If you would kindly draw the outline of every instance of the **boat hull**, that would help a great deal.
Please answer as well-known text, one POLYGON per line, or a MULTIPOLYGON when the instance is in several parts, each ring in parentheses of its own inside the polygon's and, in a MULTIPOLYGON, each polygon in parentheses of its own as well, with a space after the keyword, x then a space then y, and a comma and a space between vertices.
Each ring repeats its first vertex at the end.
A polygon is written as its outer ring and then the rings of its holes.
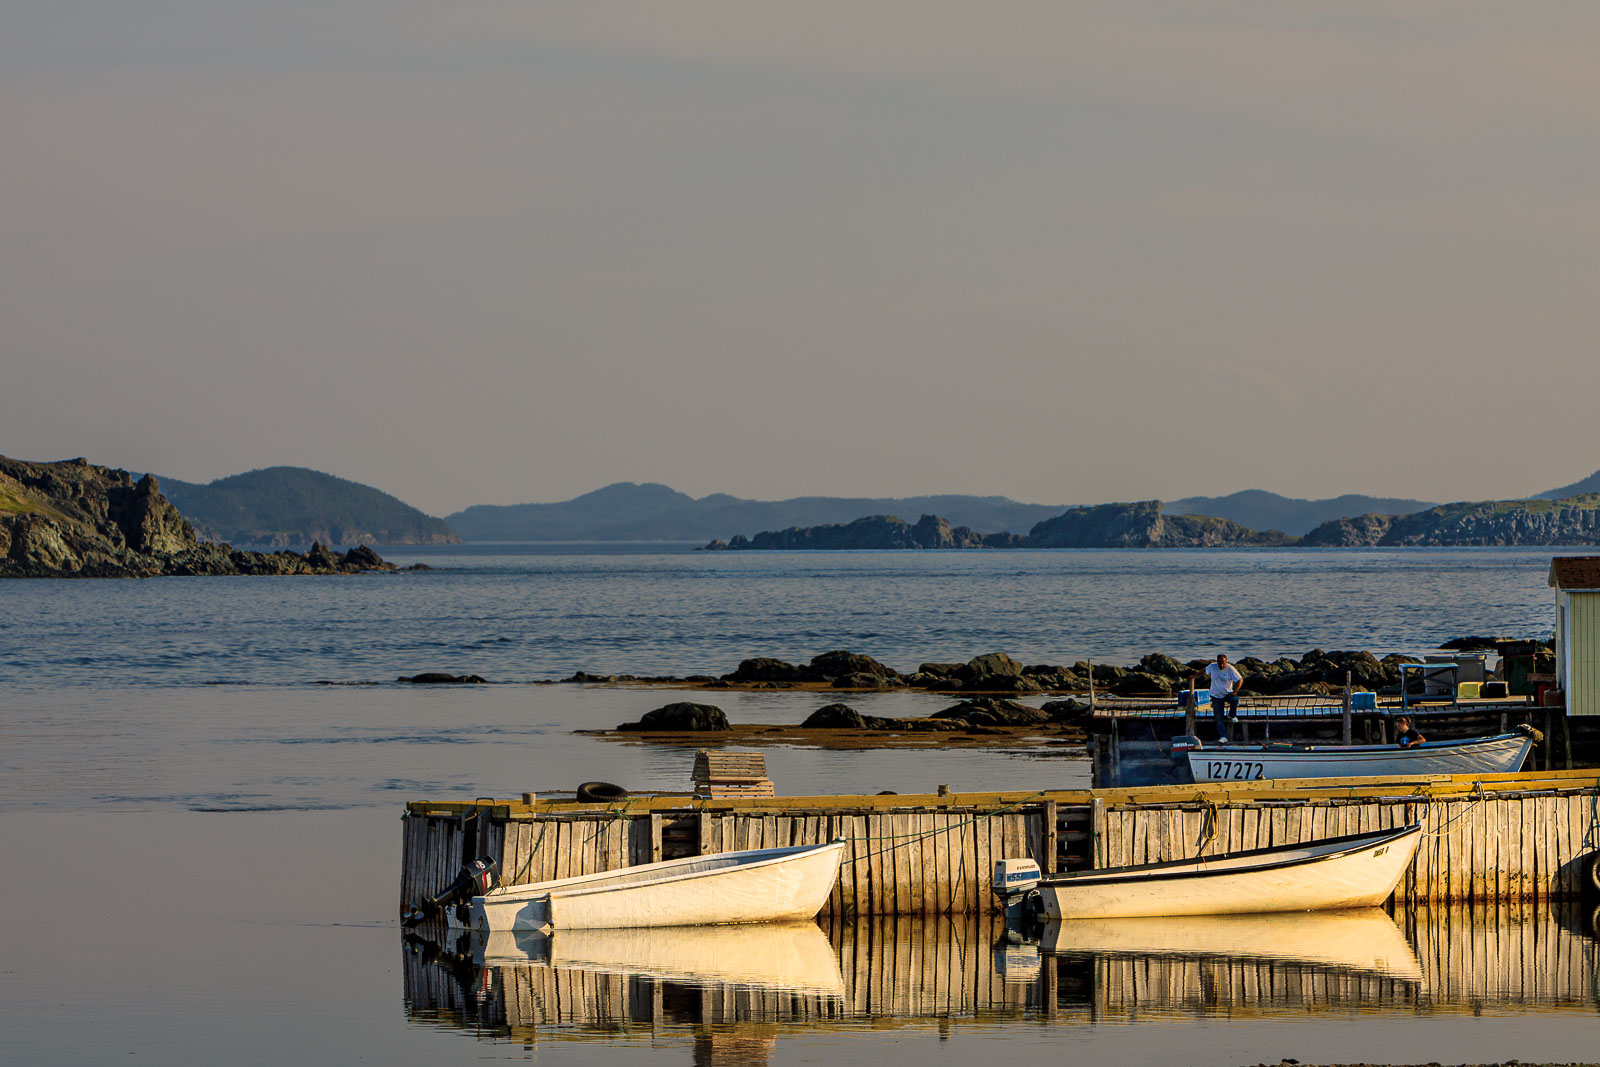
POLYGON ((1532 748, 1533 738, 1519 733, 1459 742, 1429 742, 1409 748, 1394 746, 1282 747, 1231 744, 1212 749, 1189 750, 1184 753, 1196 782, 1298 778, 1346 777, 1388 777, 1419 774, 1514 773, 1520 769, 1532 748))
POLYGON ((706 925, 812 919, 821 910, 836 882, 846 842, 840 841, 822 845, 746 851, 649 864, 551 882, 504 887, 473 899, 474 925, 479 931, 617 928, 706 925))
POLYGON ((1218 915, 1345 909, 1379 906, 1388 898, 1413 859, 1421 834, 1420 824, 1402 829, 1308 844, 1139 867, 1105 869, 1050 879, 1039 885, 1044 911, 1050 919, 1090 919, 1160 916, 1218 915))

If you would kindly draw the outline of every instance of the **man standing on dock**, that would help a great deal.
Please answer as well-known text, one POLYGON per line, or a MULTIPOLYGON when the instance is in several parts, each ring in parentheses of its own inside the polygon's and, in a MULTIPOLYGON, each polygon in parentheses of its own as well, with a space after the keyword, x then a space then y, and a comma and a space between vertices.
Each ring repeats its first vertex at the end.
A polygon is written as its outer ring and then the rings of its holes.
POLYGON ((1209 690, 1219 743, 1227 743, 1229 739, 1227 725, 1223 711, 1236 718, 1238 707, 1238 692, 1243 680, 1240 672, 1228 662, 1227 654, 1218 653, 1215 664, 1206 665, 1206 673, 1209 679, 1209 690))

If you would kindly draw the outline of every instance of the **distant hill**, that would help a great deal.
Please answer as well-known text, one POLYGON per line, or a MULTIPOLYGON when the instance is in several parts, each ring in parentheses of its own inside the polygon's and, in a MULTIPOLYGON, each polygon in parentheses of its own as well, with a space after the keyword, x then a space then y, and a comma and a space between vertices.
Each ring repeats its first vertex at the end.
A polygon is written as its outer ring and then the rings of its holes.
POLYGON ((1309 546, 1340 547, 1365 546, 1549 546, 1600 544, 1600 494, 1590 494, 1553 501, 1540 499, 1451 503, 1403 516, 1370 514, 1330 521, 1307 534, 1300 543, 1309 546))
POLYGON ((1560 500, 1595 493, 1600 493, 1600 470, 1579 481, 1563 487, 1533 494, 1532 499, 1560 500))
POLYGON ((453 543, 461 540, 445 521, 430 516, 375 488, 309 469, 294 467, 271 467, 223 478, 204 485, 163 477, 159 480, 166 496, 203 536, 234 543, 281 547, 319 542, 332 545, 453 543))
POLYGON ((1024 531, 1038 522, 1061 513, 1065 507, 1022 503, 999 496, 942 495, 905 498, 858 498, 806 497, 775 501, 753 501, 718 493, 697 499, 663 485, 620 482, 564 502, 500 506, 478 505, 448 516, 446 521, 467 541, 699 540, 790 528, 849 523, 865 515, 932 514, 943 516, 951 523, 983 531, 1024 531))
POLYGON ((1168 515, 1197 515, 1228 519, 1253 530, 1279 530, 1298 537, 1331 520, 1374 513, 1392 515, 1408 514, 1436 506, 1433 502, 1396 498, 1382 498, 1353 494, 1318 500, 1290 498, 1271 492, 1251 489, 1219 497, 1192 497, 1170 502, 1164 507, 1168 515))

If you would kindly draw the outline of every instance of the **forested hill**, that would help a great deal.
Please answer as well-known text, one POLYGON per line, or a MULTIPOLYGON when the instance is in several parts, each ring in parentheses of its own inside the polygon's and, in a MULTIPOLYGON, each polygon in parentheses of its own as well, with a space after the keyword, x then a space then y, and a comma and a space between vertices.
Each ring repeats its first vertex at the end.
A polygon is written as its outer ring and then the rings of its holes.
POLYGON ((166 496, 203 536, 234 543, 280 547, 318 542, 331 545, 453 543, 461 540, 449 525, 375 488, 309 469, 294 467, 272 467, 230 476, 202 485, 165 477, 159 479, 166 496))
POLYGON ((1590 494, 1600 493, 1600 470, 1587 477, 1569 485, 1533 494, 1533 499, 1556 500, 1567 499, 1590 494))

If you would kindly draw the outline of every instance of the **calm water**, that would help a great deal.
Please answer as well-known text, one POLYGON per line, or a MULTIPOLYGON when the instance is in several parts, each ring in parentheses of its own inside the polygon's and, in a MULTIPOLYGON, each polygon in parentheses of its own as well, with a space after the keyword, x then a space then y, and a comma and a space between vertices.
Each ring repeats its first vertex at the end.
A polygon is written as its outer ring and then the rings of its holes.
MULTIPOLYGON (((671 698, 659 693, 526 684, 584 671, 724 672, 750 654, 801 660, 836 646, 866 651, 901 669, 1001 649, 1028 661, 1130 661, 1147 651, 1272 655, 1320 646, 1419 651, 1455 634, 1543 635, 1552 627, 1547 551, 1293 552, 1030 552, 954 554, 716 555, 634 548, 476 546, 385 554, 436 566, 434 573, 340 578, 0 583, 0 847, 0 889, 18 913, 0 963, 0 1030, 14 1062, 381 1062, 399 1064, 530 1058, 559 1062, 785 1063, 879 1058, 889 1063, 1057 1057, 1218 1063, 1592 1058, 1597 970, 1588 917, 1576 911, 1402 918, 1395 929, 1417 972, 1403 977, 1352 960, 1272 954, 1273 933, 1247 930, 1237 947, 1190 959, 1114 945, 994 947, 992 931, 840 929, 820 933, 840 987, 797 992, 786 973, 692 976, 636 960, 452 961, 404 948, 394 923, 401 800, 552 790, 597 777, 639 788, 684 788, 692 753, 574 736, 572 729, 615 725, 671 698), (389 680, 421 669, 480 673, 497 685, 419 690, 389 680)), ((780 792, 1083 785, 1084 761, 1062 752, 836 753, 780 748, 767 753, 780 792)), ((715 694, 734 721, 796 721, 822 701, 801 693, 715 694)), ((947 702, 920 693, 852 697, 868 714, 921 714, 947 702)))

